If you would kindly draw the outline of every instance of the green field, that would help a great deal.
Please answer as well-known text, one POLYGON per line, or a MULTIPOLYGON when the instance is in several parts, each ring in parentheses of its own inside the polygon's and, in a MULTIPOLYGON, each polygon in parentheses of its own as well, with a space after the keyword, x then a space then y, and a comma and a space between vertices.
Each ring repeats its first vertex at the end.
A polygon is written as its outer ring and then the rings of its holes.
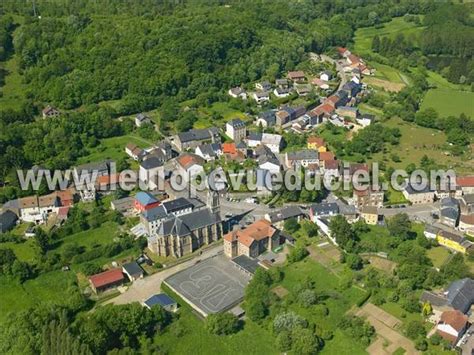
POLYGON ((2 285, 2 291, 0 299, 0 324, 7 318, 9 312, 14 312, 24 310, 39 303, 43 303, 64 304, 65 300, 65 292, 71 284, 77 280, 75 274, 71 272, 53 271, 41 275, 34 279, 26 281, 24 284, 20 285, 16 280, 12 280, 5 276, 0 276, 0 282, 2 285))
POLYGON ((430 258, 432 262, 435 267, 440 268, 448 259, 451 254, 450 253, 446 248, 439 246, 441 247, 434 247, 428 250, 427 253, 428 257, 430 258))
POLYGON ((205 323, 189 310, 181 307, 179 319, 172 324, 163 334, 159 334, 154 338, 155 344, 158 344, 161 350, 168 354, 185 354, 189 353, 202 354, 216 353, 221 354, 278 354, 279 352, 275 350, 275 340, 271 332, 263 327, 248 320, 245 321, 244 329, 233 335, 224 337, 209 334, 205 327, 205 323))
POLYGON ((417 26, 411 22, 406 22, 402 17, 398 17, 384 24, 382 28, 368 27, 358 29, 355 33, 354 42, 355 42, 354 51, 360 55, 372 53, 371 47, 373 38, 376 34, 380 37, 388 37, 392 38, 401 33, 408 37, 413 36, 415 37, 420 34, 424 27, 417 26))
POLYGON ((226 122, 234 118, 239 118, 245 121, 248 120, 247 116, 243 113, 230 107, 227 102, 216 102, 210 107, 203 108, 199 109, 199 118, 194 124, 194 128, 206 128, 216 126, 224 126, 226 122))
POLYGON ((5 85, 0 88, 1 95, 0 100, 0 107, 5 108, 18 109, 25 98, 25 86, 22 82, 22 78, 18 70, 18 61, 15 56, 5 62, 0 63, 0 67, 1 67, 7 70, 7 75, 5 79, 5 85))
POLYGON ((454 116, 458 116, 462 113, 466 114, 467 116, 474 117, 474 92, 462 91, 443 88, 439 88, 435 89, 430 89, 424 98, 421 109, 434 108, 439 113, 441 117, 454 116))
POLYGON ((447 155, 446 136, 443 132, 433 129, 422 127, 410 122, 406 122, 398 118, 392 118, 382 124, 391 128, 399 128, 401 133, 400 144, 396 146, 387 145, 388 149, 386 153, 380 153, 374 154, 369 161, 380 161, 385 160, 387 165, 396 168, 406 168, 407 164, 414 163, 419 165, 421 158, 425 155, 435 160, 439 165, 450 168, 455 168, 457 173, 465 173, 472 172, 474 168, 474 160, 461 157, 456 157, 447 155), (389 157, 394 153, 400 157, 400 162, 393 162, 389 157))
POLYGON ((127 157, 125 150, 125 146, 129 143, 133 143, 142 148, 149 147, 154 143, 145 139, 135 135, 127 135, 125 136, 115 137, 103 139, 97 147, 91 149, 88 155, 80 158, 78 161, 78 164, 83 164, 85 163, 102 161, 107 159, 111 159, 116 161, 127 157))

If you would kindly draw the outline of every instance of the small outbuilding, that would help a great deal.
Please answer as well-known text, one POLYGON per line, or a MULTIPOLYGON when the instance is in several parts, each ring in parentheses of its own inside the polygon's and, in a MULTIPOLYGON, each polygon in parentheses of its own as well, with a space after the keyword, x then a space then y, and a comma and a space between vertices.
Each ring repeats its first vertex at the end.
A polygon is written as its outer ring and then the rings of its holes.
POLYGON ((130 281, 134 281, 138 279, 140 279, 144 277, 144 272, 140 265, 137 262, 133 261, 134 262, 127 263, 123 265, 122 266, 122 270, 124 274, 126 274, 130 281))
POLYGON ((170 312, 176 312, 178 308, 178 306, 177 302, 167 295, 163 293, 159 294, 157 294, 152 296, 143 302, 143 305, 149 309, 156 305, 160 306, 164 309, 170 312))

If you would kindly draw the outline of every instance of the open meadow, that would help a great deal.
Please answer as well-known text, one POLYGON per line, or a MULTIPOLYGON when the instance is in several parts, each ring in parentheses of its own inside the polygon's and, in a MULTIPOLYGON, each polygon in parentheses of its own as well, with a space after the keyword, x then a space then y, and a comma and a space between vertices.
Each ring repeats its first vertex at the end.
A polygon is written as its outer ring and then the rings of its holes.
POLYGON ((458 116, 463 113, 470 117, 474 117, 474 92, 465 91, 443 88, 438 88, 434 89, 430 89, 425 96, 422 105, 420 109, 433 108, 438 112, 441 117, 454 116, 458 116))

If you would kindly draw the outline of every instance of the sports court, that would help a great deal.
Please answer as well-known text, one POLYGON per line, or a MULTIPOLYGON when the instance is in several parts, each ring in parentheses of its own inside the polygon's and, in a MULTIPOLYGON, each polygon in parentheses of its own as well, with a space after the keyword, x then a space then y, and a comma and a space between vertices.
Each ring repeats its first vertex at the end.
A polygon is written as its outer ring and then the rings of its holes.
POLYGON ((210 314, 230 309, 243 299, 244 289, 250 279, 250 276, 236 267, 225 255, 220 254, 203 261, 167 278, 164 282, 176 293, 199 313, 205 317, 210 314))

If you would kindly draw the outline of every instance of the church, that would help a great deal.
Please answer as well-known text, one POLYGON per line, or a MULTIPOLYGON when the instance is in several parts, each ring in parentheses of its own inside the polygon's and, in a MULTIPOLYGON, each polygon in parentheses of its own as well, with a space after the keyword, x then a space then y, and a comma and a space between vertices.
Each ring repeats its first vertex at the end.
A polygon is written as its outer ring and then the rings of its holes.
POLYGON ((148 248, 153 252, 161 256, 172 256, 178 258, 191 253, 201 247, 209 244, 220 239, 224 233, 224 224, 220 216, 220 210, 219 197, 218 193, 214 191, 209 191, 207 205, 205 208, 198 209, 191 212, 179 215, 170 214, 168 217, 162 220, 155 232, 148 237, 148 248))

